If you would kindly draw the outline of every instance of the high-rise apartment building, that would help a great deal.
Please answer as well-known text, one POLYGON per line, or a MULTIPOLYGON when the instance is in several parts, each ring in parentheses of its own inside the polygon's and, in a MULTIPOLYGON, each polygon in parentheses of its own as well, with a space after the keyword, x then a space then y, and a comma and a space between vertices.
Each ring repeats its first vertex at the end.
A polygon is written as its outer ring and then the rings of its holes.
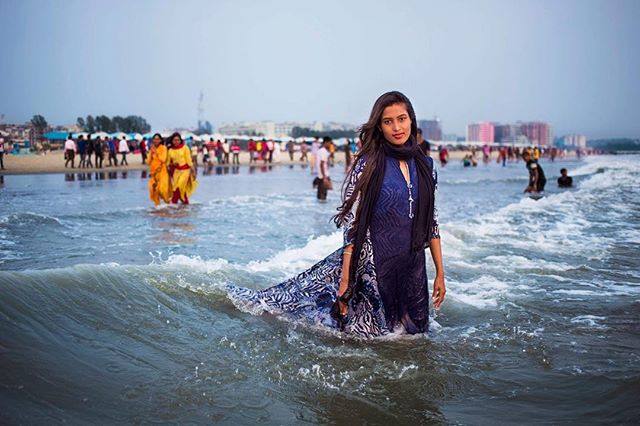
POLYGON ((494 123, 488 122, 479 122, 477 123, 469 124, 467 127, 467 141, 490 143, 492 143, 495 141, 495 127, 494 123))
POLYGON ((423 137, 428 140, 435 141, 443 141, 443 134, 440 119, 436 117, 431 120, 418 120, 418 127, 422 129, 423 137))
POLYGON ((529 141, 532 145, 548 146, 552 145, 551 142, 551 128, 549 124, 544 122, 519 122, 520 131, 522 135, 526 136, 529 141))

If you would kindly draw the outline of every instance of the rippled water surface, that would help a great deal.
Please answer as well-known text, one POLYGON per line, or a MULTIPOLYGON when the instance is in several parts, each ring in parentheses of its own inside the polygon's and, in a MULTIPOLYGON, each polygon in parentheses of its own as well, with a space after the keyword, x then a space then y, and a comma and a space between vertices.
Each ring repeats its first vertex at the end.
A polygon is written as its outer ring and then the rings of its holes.
MULTIPOLYGON (((267 315, 256 315, 236 309, 221 288, 225 282, 262 289, 314 264, 341 244, 341 234, 330 222, 340 197, 334 190, 325 204, 316 202, 308 169, 286 166, 270 168, 216 168, 204 176, 190 207, 154 209, 146 197, 146 178, 141 172, 94 174, 4 176, 0 194, 0 421, 13 423, 120 422, 330 423, 442 423, 637 422, 640 417, 640 162, 639 156, 602 156, 576 162, 542 163, 549 179, 547 196, 538 202, 522 196, 527 174, 522 163, 466 169, 455 163, 440 171, 439 209, 449 297, 439 312, 432 313, 432 328, 428 336, 395 336, 371 341, 352 340, 320 328, 308 328, 267 315), (573 175, 577 188, 560 192, 554 182, 563 166, 573 175)), ((344 176, 339 165, 332 171, 336 183, 344 176)))

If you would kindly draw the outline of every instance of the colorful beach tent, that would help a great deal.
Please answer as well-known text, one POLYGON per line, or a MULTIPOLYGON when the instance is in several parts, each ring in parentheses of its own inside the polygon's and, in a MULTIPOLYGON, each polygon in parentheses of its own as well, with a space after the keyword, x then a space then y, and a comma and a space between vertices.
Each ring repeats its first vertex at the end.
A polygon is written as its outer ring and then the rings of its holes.
POLYGON ((69 134, 68 132, 58 131, 51 131, 53 132, 48 132, 44 134, 43 135, 44 138, 49 140, 52 141, 62 141, 66 140, 69 134))

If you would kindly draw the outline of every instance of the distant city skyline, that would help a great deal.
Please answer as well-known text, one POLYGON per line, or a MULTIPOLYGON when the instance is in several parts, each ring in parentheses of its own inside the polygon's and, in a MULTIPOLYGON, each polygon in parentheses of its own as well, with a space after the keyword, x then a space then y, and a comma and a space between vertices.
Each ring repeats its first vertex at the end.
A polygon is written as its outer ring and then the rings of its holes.
POLYGON ((52 124, 73 124, 79 115, 141 115, 155 128, 195 127, 198 119, 198 97, 204 93, 202 118, 215 124, 246 121, 303 122, 345 122, 357 125, 365 121, 376 98, 387 90, 401 90, 412 100, 419 119, 440 118, 443 133, 465 135, 468 124, 479 122, 548 122, 556 135, 583 134, 589 137, 640 137, 637 102, 640 97, 640 45, 636 27, 640 19, 640 1, 454 1, 446 3, 407 1, 400 4, 388 2, 327 2, 310 4, 291 1, 245 3, 226 1, 51 2, 0 0, 0 110, 5 122, 23 122, 40 113, 52 124))

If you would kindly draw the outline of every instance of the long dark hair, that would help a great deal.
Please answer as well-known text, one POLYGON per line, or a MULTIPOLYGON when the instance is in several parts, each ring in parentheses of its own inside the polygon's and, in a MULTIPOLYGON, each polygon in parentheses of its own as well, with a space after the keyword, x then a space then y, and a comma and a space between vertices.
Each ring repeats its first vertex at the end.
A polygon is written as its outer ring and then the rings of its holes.
MULTIPOLYGON (((391 91, 380 96, 373 105, 368 121, 359 128, 359 137, 362 143, 362 148, 356 153, 342 188, 342 203, 333 219, 338 228, 343 225, 347 216, 354 204, 359 193, 365 194, 371 182, 371 178, 385 158, 383 146, 385 139, 380 126, 385 108, 395 104, 404 104, 411 121, 411 133, 410 138, 415 140, 417 133, 417 122, 415 112, 409 99, 399 91, 391 91), (366 159, 366 164, 361 177, 357 180, 354 190, 349 198, 346 193, 347 185, 355 171, 355 166, 362 159, 366 159)), ((356 223, 359 217, 356 213, 356 223)))
POLYGON ((181 134, 178 132, 174 132, 169 138, 167 142, 168 148, 173 148, 173 140, 176 136, 177 137, 180 139, 181 143, 184 143, 184 141, 182 138, 181 134))
POLYGON ((356 155, 343 185, 342 203, 333 219, 337 226, 343 226, 359 195, 360 199, 348 237, 353 243, 354 247, 349 274, 349 286, 343 297, 351 298, 359 285, 355 280, 361 254, 376 203, 381 189, 386 167, 386 156, 406 161, 414 158, 418 174, 418 188, 419 196, 412 228, 411 248, 415 251, 423 250, 429 242, 433 229, 434 200, 435 184, 433 177, 433 166, 431 160, 426 157, 416 143, 417 123, 415 112, 411 103, 405 95, 395 90, 382 95, 375 102, 368 121, 359 129, 362 148, 356 155), (404 104, 411 121, 411 131, 408 141, 402 146, 395 146, 386 140, 381 129, 381 122, 385 108, 397 104, 404 104), (365 161, 365 166, 359 179, 354 179, 359 161, 365 161), (356 180, 352 194, 347 193, 349 182, 356 180))

